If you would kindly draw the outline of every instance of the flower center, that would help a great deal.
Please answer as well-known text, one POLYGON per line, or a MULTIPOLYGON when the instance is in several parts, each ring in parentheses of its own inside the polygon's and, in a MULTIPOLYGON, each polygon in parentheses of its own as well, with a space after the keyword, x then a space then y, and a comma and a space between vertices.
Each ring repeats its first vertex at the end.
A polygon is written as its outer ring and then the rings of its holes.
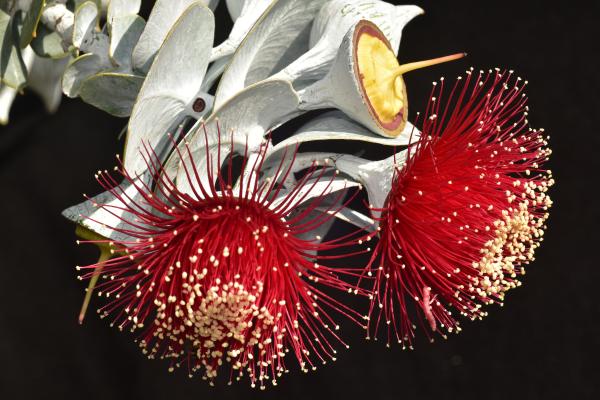
MULTIPOLYGON (((199 201, 193 208, 193 212, 172 213, 172 228, 153 237, 152 244, 163 251, 149 254, 139 266, 144 267, 157 283, 158 296, 154 303, 157 308, 153 333, 155 348, 149 349, 151 353, 159 351, 157 339, 168 338, 170 352, 166 357, 180 358, 191 347, 198 361, 192 370, 204 367, 204 376, 210 380, 216 377, 218 368, 226 362, 241 373, 250 365, 260 363, 259 370, 271 364, 273 360, 284 355, 282 351, 286 320, 282 320, 289 293, 297 291, 298 271, 302 270, 306 261, 294 245, 300 241, 291 235, 285 221, 260 204, 244 199, 225 198, 199 201), (169 265, 168 270, 150 267, 169 265)), ((143 348, 150 341, 142 342, 143 348)))

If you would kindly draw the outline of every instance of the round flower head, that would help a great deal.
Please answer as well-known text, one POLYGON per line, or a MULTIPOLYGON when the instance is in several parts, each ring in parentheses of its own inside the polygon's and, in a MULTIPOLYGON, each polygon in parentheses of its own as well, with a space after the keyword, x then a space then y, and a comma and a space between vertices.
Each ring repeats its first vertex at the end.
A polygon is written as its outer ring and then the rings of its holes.
MULTIPOLYGON (((202 168, 192 163, 186 171, 192 194, 182 193, 166 175, 155 154, 148 153, 145 158, 153 179, 148 184, 123 173, 127 182, 135 186, 141 201, 127 195, 110 175, 101 172, 97 179, 121 201, 128 216, 116 230, 132 239, 110 242, 116 256, 108 261, 82 268, 89 270, 82 278, 90 278, 100 273, 106 279, 97 287, 110 301, 98 311, 102 317, 111 316, 116 327, 139 331, 138 343, 149 357, 172 359, 171 368, 187 365, 190 375, 198 370, 212 383, 219 370, 227 369, 228 380, 247 374, 253 386, 264 387, 269 380, 276 385, 276 378, 287 371, 283 356, 291 352, 305 371, 336 357, 332 341, 341 341, 336 332, 338 326, 327 312, 334 309, 357 322, 357 314, 322 290, 324 286, 349 291, 351 287, 339 279, 337 275, 355 275, 356 271, 320 265, 321 260, 341 258, 340 249, 355 244, 359 238, 354 233, 332 241, 306 240, 306 234, 327 221, 342 205, 325 206, 323 200, 340 181, 332 170, 313 166, 299 179, 294 187, 284 187, 275 180, 259 180, 267 146, 265 144, 256 157, 241 155, 241 166, 230 157, 221 171, 210 170, 215 160, 207 156, 207 165, 202 168), (324 213, 312 213, 317 208, 326 208, 324 213), (207 175, 206 185, 200 177, 207 175)), ((281 167, 275 174, 285 180, 290 171, 281 167)), ((217 164, 222 162, 219 150, 217 164)), ((113 206, 99 204, 108 210, 113 206)), ((340 189, 339 197, 347 192, 340 189)))
POLYGON ((421 141, 408 149, 405 164, 396 169, 393 184, 380 218, 379 241, 368 267, 376 272, 376 283, 369 315, 370 334, 376 336, 386 330, 388 345, 392 338, 411 349, 416 328, 423 329, 431 341, 435 331, 445 338, 445 332, 456 332, 460 330, 457 313, 474 320, 485 316, 484 304, 502 304, 506 291, 519 285, 518 276, 524 274, 524 266, 534 260, 534 252, 542 240, 551 200, 546 194, 553 181, 550 171, 543 167, 551 152, 542 132, 528 127, 526 99, 522 89, 526 83, 507 72, 468 73, 465 79, 459 78, 445 106, 439 106, 445 81, 435 84, 424 120, 421 141))

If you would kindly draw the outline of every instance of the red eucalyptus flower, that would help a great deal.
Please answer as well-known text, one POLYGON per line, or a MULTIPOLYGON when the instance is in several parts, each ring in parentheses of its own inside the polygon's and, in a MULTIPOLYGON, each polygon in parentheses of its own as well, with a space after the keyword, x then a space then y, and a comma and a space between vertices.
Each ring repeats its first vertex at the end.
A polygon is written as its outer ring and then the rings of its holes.
POLYGON ((421 140, 409 149, 404 167, 396 169, 393 186, 380 219, 380 239, 368 267, 376 271, 376 284, 369 316, 370 331, 376 338, 380 329, 387 331, 388 344, 393 337, 405 346, 411 347, 418 324, 432 341, 432 332, 446 333, 460 330, 455 313, 474 319, 486 316, 483 305, 495 303, 502 304, 506 291, 519 285, 518 276, 524 274, 524 266, 534 260, 534 252, 542 240, 551 201, 546 192, 553 183, 551 172, 542 167, 551 153, 542 131, 529 129, 524 84, 510 72, 467 73, 466 79, 459 78, 445 106, 439 106, 444 82, 434 87, 424 120, 421 140))
MULTIPOLYGON (((207 161, 208 184, 201 184, 202 172, 194 164, 187 174, 193 196, 180 192, 164 172, 154 153, 145 157, 155 188, 123 173, 125 179, 136 186, 142 200, 138 202, 124 194, 111 176, 105 173, 98 174, 99 182, 121 200, 131 218, 124 221, 126 227, 114 227, 117 231, 132 238, 110 243, 117 257, 82 269, 89 271, 82 278, 90 278, 101 273, 105 279, 98 287, 99 292, 112 300, 98 310, 102 317, 112 316, 114 326, 140 331, 139 344, 150 358, 167 358, 172 360, 171 369, 187 362, 190 374, 203 369, 203 378, 212 382, 223 363, 229 365, 230 381, 247 373, 253 386, 258 382, 262 389, 267 379, 276 385, 276 378, 287 371, 283 357, 291 351, 304 371, 336 357, 332 341, 342 342, 335 331, 339 328, 327 310, 335 310, 356 321, 358 314, 322 291, 323 286, 349 291, 351 287, 339 279, 338 275, 355 275, 354 270, 327 267, 319 263, 324 259, 335 259, 343 256, 320 254, 355 244, 359 239, 354 233, 332 241, 306 240, 304 235, 327 221, 332 215, 311 213, 318 207, 323 207, 323 199, 337 180, 335 172, 312 166, 293 188, 285 188, 275 181, 242 178, 235 187, 236 170, 231 162, 220 172, 211 170, 211 162, 207 161)), ((252 164, 247 154, 243 156, 241 170, 251 177, 260 176, 266 149, 265 145, 252 164)), ((280 166, 276 174, 284 180, 290 172, 280 166)))

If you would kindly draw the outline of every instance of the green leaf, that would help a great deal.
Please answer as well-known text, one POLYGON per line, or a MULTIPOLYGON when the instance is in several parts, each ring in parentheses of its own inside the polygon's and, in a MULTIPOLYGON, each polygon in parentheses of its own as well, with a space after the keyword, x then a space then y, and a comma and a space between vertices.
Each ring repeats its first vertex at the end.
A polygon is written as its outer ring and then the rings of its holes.
POLYGON ((143 77, 125 74, 108 72, 103 72, 92 76, 83 82, 80 92, 80 97, 86 102, 112 115, 119 117, 126 117, 130 115, 135 101, 142 85, 144 81, 143 77))
POLYGON ((63 58, 69 55, 69 51, 64 49, 61 36, 56 32, 49 29, 41 23, 38 27, 36 35, 31 42, 31 46, 37 55, 41 57, 57 59, 63 58))
POLYGON ((21 32, 20 41, 20 47, 23 49, 28 46, 36 35, 37 28, 46 2, 45 0, 32 0, 31 5, 24 18, 21 32))
POLYGON ((26 66, 22 58, 20 48, 18 45, 16 38, 18 39, 17 24, 11 22, 11 16, 0 10, 0 38, 1 42, 0 57, 0 71, 2 82, 8 86, 18 90, 22 89, 26 85, 28 73, 26 66))

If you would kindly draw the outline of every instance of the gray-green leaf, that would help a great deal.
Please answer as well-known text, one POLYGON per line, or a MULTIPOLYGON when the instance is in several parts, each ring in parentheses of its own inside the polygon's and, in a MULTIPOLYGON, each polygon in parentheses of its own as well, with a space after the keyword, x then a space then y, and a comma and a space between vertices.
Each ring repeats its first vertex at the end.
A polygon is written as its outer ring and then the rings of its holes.
POLYGON ((66 69, 62 81, 63 93, 69 97, 73 98, 78 96, 81 87, 84 81, 91 76, 101 71, 103 67, 101 63, 100 57, 94 54, 89 53, 80 56, 71 62, 66 69))
POLYGON ((8 86, 18 90, 22 89, 26 85, 28 73, 26 66, 22 58, 20 48, 16 39, 18 36, 15 32, 17 28, 11 21, 11 16, 0 10, 0 38, 1 42, 0 57, 0 70, 2 82, 8 86))
POLYGON ((147 73, 158 51, 170 30, 186 9, 197 1, 193 0, 157 0, 153 8, 148 21, 138 43, 134 49, 133 54, 133 65, 135 69, 147 73))
POLYGON ((31 5, 23 21, 20 39, 20 47, 23 49, 29 45, 34 37, 36 36, 36 32, 41 15, 46 2, 45 0, 32 0, 31 5))
POLYGON ((312 22, 320 7, 328 0, 274 0, 267 10, 252 28, 234 55, 232 60, 223 75, 216 93, 215 107, 218 107, 245 87, 265 79, 284 68, 291 62, 308 50, 309 35, 312 22))
POLYGON ((127 170, 133 174, 141 173, 146 166, 144 160, 139 157, 139 147, 146 142, 154 149, 165 138, 170 128, 178 122, 186 108, 195 98, 201 86, 208 65, 209 55, 212 47, 214 31, 214 17, 210 9, 196 2, 184 12, 168 34, 152 65, 134 106, 129 124, 124 163, 127 170))
POLYGON ((137 15, 139 12, 141 4, 141 0, 110 0, 108 7, 107 15, 107 19, 108 23, 112 25, 115 18, 127 17, 128 16, 137 15))
POLYGON ((49 29, 41 23, 37 30, 36 37, 31 41, 31 46, 37 55, 41 57, 57 59, 67 57, 70 53, 69 51, 64 49, 61 35, 49 29))
POLYGON ((0 85, 0 125, 7 125, 9 121, 9 116, 12 105, 15 98, 17 94, 16 90, 10 87, 4 85, 0 85))
POLYGON ((111 59, 118 67, 131 69, 133 48, 136 45, 145 26, 145 21, 139 15, 129 15, 125 16, 118 16, 113 18, 110 28, 110 43, 109 54, 111 59))
POLYGON ((88 41, 91 40, 92 34, 97 25, 99 14, 97 4, 91 1, 87 1, 77 8, 75 12, 74 19, 72 42, 75 47, 80 48, 88 41))
POLYGON ((41 97, 48 112, 53 113, 58 109, 62 98, 61 78, 64 72, 69 60, 68 58, 58 59, 57 60, 35 56, 33 61, 31 70, 28 81, 28 87, 35 92, 41 97))
POLYGON ((92 76, 85 80, 81 87, 79 95, 86 102, 112 115, 119 117, 126 117, 130 115, 135 101, 142 85, 144 81, 143 77, 132 75, 109 72, 103 72, 92 76))

